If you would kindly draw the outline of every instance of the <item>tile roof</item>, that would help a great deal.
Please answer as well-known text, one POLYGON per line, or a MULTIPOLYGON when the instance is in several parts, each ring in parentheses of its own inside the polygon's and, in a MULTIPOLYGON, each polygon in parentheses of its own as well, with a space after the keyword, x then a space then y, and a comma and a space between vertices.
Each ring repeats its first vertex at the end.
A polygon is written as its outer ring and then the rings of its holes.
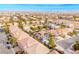
POLYGON ((27 53, 39 53, 37 54, 42 53, 48 53, 50 50, 42 44, 38 42, 38 41, 31 37, 26 33, 17 27, 18 26, 11 25, 9 28, 11 34, 15 34, 13 36, 17 38, 18 45, 25 51, 27 51, 27 53), (18 35, 16 34, 14 33, 18 33, 18 35))

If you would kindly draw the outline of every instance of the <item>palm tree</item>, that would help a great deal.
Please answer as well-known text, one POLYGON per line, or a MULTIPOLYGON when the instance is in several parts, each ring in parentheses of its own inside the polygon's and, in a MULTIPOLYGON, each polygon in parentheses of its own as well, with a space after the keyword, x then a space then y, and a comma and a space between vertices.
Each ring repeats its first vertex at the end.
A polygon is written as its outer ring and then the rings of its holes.
POLYGON ((53 48, 56 46, 55 43, 54 35, 51 33, 49 33, 49 45, 52 49, 53 48))
POLYGON ((55 43, 54 38, 52 37, 50 37, 49 41, 49 45, 52 49, 53 48, 56 46, 55 43))
POLYGON ((8 21, 14 25, 14 22, 12 17, 10 17, 10 21, 8 21))
POLYGON ((23 27, 22 20, 18 20, 19 27, 23 29, 23 27))
POLYGON ((76 16, 73 16, 73 19, 76 20, 76 16))
POLYGON ((46 25, 48 21, 48 20, 46 17, 45 22, 46 25))
POLYGON ((25 23, 26 25, 26 20, 24 19, 20 16, 18 16, 19 20, 17 22, 19 23, 19 27, 23 29, 23 24, 21 23, 25 23))
POLYGON ((3 28, 6 33, 9 33, 9 27, 8 23, 5 22, 5 26, 4 24, 3 28))

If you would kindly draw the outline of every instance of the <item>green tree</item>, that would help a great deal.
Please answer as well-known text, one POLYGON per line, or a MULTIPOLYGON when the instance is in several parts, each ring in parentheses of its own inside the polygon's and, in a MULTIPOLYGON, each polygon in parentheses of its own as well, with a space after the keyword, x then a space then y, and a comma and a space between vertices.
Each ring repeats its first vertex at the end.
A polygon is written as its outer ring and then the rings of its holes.
POLYGON ((9 23, 12 23, 14 26, 14 22, 12 17, 10 17, 10 19, 9 23))
POLYGON ((77 33, 74 29, 73 32, 69 32, 68 35, 73 36, 73 35, 77 35, 77 33))
POLYGON ((37 27, 39 26, 31 26, 30 28, 35 31, 40 29, 37 27))
POLYGON ((74 45, 73 46, 74 50, 79 50, 79 41, 76 41, 74 45))
POLYGON ((32 24, 32 22, 33 21, 29 20, 29 23, 32 24))
POLYGON ((45 19, 45 24, 47 24, 48 20, 48 18, 45 19))
POLYGON ((26 20, 25 19, 20 16, 22 15, 18 16, 19 20, 25 23, 26 25, 26 20))
POLYGON ((65 35, 61 34, 60 36, 64 38, 65 38, 65 35))
POLYGON ((73 29, 73 34, 77 35, 77 32, 74 30, 73 29))
POLYGON ((68 35, 73 36, 75 34, 73 32, 69 32, 68 35))
POLYGON ((47 29, 49 27, 46 25, 44 25, 43 28, 47 29))
POLYGON ((49 37, 53 37, 54 38, 55 37, 54 33, 51 33, 50 31, 49 36, 49 37))
POLYGON ((76 20, 76 16, 73 16, 73 19, 76 20))
POLYGON ((55 43, 54 38, 52 37, 50 37, 49 41, 49 45, 52 49, 53 48, 56 46, 55 43))
POLYGON ((9 40, 11 43, 16 43, 17 41, 17 39, 13 37, 10 37, 9 40))
POLYGON ((32 30, 34 30, 34 27, 32 26, 29 28, 32 30))
POLYGON ((38 26, 38 30, 44 29, 43 28, 43 26, 38 26))
POLYGON ((4 27, 3 25, 3 30, 7 33, 9 33, 9 27, 8 23, 5 23, 4 27))
POLYGON ((19 27, 23 29, 23 24, 22 23, 23 21, 22 20, 18 20, 19 27))
POLYGON ((60 26, 61 28, 65 28, 66 27, 63 22, 62 24, 61 22, 60 26))

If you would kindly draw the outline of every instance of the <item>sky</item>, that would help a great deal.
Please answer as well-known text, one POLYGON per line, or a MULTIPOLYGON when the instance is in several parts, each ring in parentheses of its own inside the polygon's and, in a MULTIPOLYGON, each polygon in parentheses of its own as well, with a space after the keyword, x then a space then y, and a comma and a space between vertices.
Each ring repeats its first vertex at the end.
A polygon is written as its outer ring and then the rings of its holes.
POLYGON ((79 11, 79 4, 0 4, 0 11, 31 11, 29 10, 34 11, 79 11))

